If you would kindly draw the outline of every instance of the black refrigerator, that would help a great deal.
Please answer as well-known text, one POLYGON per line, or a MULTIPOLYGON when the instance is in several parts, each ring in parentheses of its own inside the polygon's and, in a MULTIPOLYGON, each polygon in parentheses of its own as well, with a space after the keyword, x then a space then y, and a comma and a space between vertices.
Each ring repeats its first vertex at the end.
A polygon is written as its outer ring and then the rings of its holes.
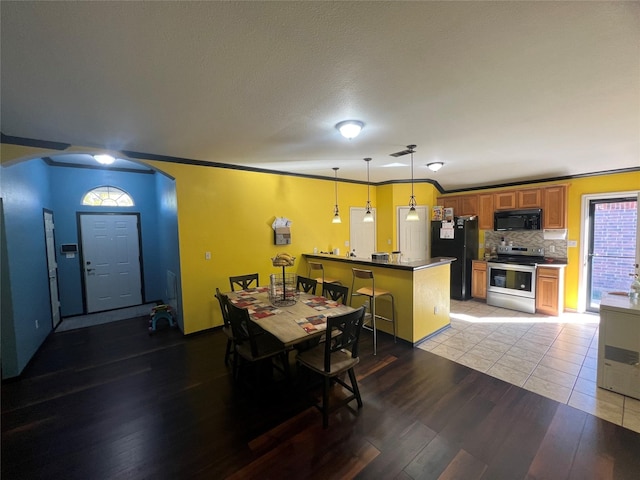
POLYGON ((442 227, 445 222, 437 221, 431 221, 431 257, 456 257, 455 261, 451 263, 450 295, 452 299, 465 300, 471 299, 472 260, 476 259, 478 248, 478 231, 477 216, 461 217, 454 217, 453 230, 442 227))

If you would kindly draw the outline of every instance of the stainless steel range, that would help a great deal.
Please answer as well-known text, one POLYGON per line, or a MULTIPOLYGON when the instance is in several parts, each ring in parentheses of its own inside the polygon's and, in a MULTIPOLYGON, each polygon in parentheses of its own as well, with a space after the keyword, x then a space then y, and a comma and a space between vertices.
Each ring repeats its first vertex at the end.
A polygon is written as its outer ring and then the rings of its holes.
POLYGON ((497 249, 497 258, 487 263, 487 304, 512 309, 529 313, 535 313, 536 277, 536 269, 538 264, 544 262, 544 249, 539 247, 500 246, 497 249))

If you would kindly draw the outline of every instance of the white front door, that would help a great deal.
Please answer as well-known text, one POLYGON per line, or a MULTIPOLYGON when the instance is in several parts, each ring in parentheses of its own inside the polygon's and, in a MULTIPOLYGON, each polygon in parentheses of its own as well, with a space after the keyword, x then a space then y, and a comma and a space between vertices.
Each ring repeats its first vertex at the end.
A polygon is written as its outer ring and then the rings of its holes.
POLYGON ((350 251, 355 250, 356 257, 367 258, 371 258, 371 254, 376 252, 376 225, 377 221, 375 208, 371 209, 374 218, 374 222, 366 223, 363 220, 366 210, 366 208, 350 207, 350 251))
POLYGON ((125 215, 107 214, 98 215, 88 214, 80 214, 80 221, 86 306, 88 313, 138 305, 142 304, 141 270, 139 246, 138 216, 134 214, 125 215))
POLYGON ((57 267, 55 247, 53 213, 45 210, 43 214, 44 220, 47 264, 49 284, 50 302, 52 322, 52 328, 55 329, 61 320, 57 273, 57 267))
POLYGON ((398 247, 402 254, 402 259, 408 261, 423 260, 428 258, 429 222, 428 213, 430 208, 423 206, 417 206, 416 210, 419 216, 420 221, 406 221, 406 217, 409 210, 408 206, 406 207, 398 207, 398 247))

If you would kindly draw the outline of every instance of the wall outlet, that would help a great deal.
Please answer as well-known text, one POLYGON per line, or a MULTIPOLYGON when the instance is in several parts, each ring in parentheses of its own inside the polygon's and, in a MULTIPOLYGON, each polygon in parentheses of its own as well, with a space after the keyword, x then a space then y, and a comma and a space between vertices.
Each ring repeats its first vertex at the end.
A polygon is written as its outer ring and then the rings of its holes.
POLYGON ((205 251, 205 259, 207 260, 211 260, 211 252, 207 251, 206 253, 205 251))
POLYGON ((348 240, 344 242, 345 247, 349 247, 349 242, 348 240))
POLYGON ((439 314, 439 306, 434 306, 434 314, 437 314, 435 315, 439 314))
POLYGON ((392 244, 392 240, 390 239, 387 240, 388 245, 391 245, 392 244))
POLYGON ((35 328, 38 329, 39 329, 39 321, 37 320, 35 320, 35 328))
POLYGON ((577 241, 575 240, 568 240, 567 242, 567 246, 570 247, 577 247, 577 241))
POLYGON ((555 253, 555 245, 550 245, 549 249, 551 253, 555 253))

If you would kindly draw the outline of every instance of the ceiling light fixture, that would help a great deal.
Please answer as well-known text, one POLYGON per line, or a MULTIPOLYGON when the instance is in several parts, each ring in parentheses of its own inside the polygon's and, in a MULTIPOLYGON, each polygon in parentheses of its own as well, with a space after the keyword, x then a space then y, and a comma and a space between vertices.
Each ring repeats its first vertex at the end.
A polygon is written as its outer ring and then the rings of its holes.
POLYGON ((332 223, 336 224, 340 224, 341 223, 341 219, 339 213, 338 203, 337 178, 337 171, 340 169, 337 167, 333 167, 333 169, 335 173, 335 200, 334 217, 333 215, 332 223))
POLYGON ((94 159, 99 163, 103 165, 109 165, 113 163, 114 163, 115 159, 113 156, 106 154, 95 154, 97 155, 93 155, 94 159))
POLYGON ((369 192, 370 188, 369 173, 369 162, 373 159, 369 158, 363 158, 367 165, 367 194, 366 211, 362 222, 368 223, 372 223, 374 220, 373 215, 371 211, 371 205, 369 192))
POLYGON ((363 122, 356 120, 348 120, 340 122, 335 126, 342 135, 344 137, 350 140, 358 136, 364 126, 363 122))
POLYGON ((414 187, 413 164, 414 150, 416 147, 416 145, 408 145, 407 148, 411 156, 411 194, 409 204, 410 209, 406 217, 406 221, 419 221, 420 219, 415 207, 416 207, 416 202, 414 194, 414 187))
POLYGON ((432 162, 426 165, 428 168, 434 172, 437 172, 444 164, 444 163, 440 161, 435 161, 437 162, 432 162))

